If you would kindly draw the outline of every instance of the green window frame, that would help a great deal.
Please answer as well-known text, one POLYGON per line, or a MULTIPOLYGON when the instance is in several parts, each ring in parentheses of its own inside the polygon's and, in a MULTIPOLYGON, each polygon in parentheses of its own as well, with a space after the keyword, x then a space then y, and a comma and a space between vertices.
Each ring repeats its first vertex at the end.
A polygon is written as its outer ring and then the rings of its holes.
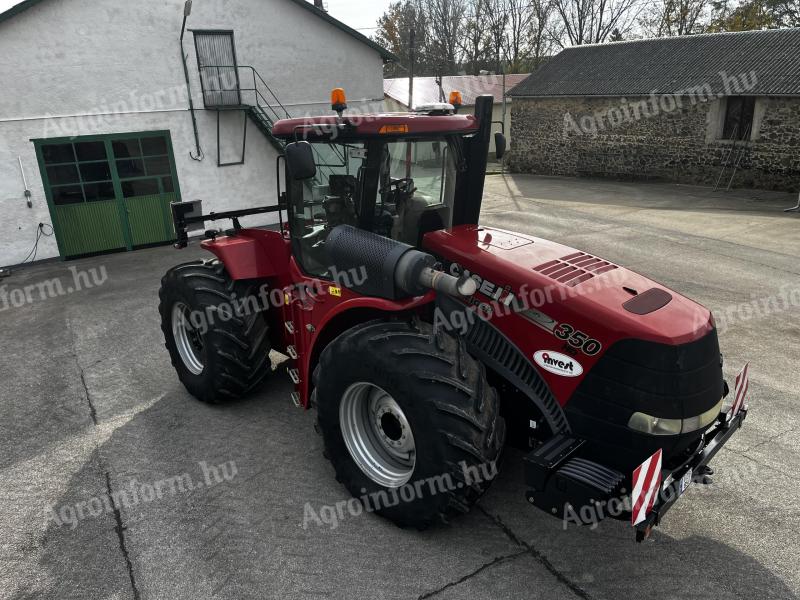
MULTIPOLYGON (((181 201, 181 193, 175 163, 170 130, 156 130, 55 138, 33 139, 46 198, 53 221, 59 252, 62 257, 70 256, 65 233, 56 226, 58 208, 72 204, 90 205, 90 203, 115 201, 120 221, 124 248, 131 251, 138 244, 131 227, 129 201, 136 198, 168 194, 174 196, 175 201, 181 201)), ((166 222, 168 215, 164 215, 164 228, 172 228, 171 220, 166 222)))

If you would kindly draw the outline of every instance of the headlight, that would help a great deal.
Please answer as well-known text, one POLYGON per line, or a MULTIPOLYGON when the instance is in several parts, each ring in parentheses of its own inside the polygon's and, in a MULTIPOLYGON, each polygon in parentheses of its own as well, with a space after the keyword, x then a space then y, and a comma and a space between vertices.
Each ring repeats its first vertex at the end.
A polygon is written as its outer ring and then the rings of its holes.
POLYGON ((684 419, 668 419, 656 417, 639 412, 634 413, 629 420, 628 427, 635 430, 652 435, 677 435, 683 433, 688 433, 702 429, 711 424, 717 417, 720 413, 722 406, 723 400, 721 399, 718 404, 700 415, 684 419))

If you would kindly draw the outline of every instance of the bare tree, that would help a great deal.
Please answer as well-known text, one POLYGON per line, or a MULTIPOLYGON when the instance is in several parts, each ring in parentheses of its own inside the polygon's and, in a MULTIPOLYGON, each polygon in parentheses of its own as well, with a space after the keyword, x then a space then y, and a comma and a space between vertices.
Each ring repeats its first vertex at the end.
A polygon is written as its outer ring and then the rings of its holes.
POLYGON ((428 23, 428 33, 431 50, 448 72, 457 72, 460 55, 460 43, 464 29, 465 17, 467 13, 467 0, 421 0, 421 4, 426 15, 428 23))
POLYGON ((509 21, 509 17, 506 7, 507 0, 487 0, 486 27, 489 37, 489 52, 488 61, 498 73, 502 70, 504 48, 506 44, 506 35, 509 21))
POLYGON ((462 55, 462 64, 474 74, 478 74, 486 60, 488 50, 491 40, 485 22, 489 6, 489 0, 470 0, 468 9, 470 14, 466 17, 459 45, 462 55))
POLYGON ((660 37, 690 35, 703 32, 707 26, 707 18, 710 8, 710 0, 653 0, 655 1, 644 10, 640 23, 641 27, 648 36, 655 37, 660 37))
POLYGON ((641 8, 639 0, 554 0, 554 9, 557 19, 553 30, 559 37, 559 43, 563 46, 605 42, 616 29, 620 34, 624 34, 632 27, 638 16, 641 8))
POLYGON ((550 34, 550 24, 553 14, 553 0, 503 0, 507 17, 505 48, 506 61, 510 72, 519 72, 537 67, 544 57, 550 54, 552 47, 552 38, 550 34))

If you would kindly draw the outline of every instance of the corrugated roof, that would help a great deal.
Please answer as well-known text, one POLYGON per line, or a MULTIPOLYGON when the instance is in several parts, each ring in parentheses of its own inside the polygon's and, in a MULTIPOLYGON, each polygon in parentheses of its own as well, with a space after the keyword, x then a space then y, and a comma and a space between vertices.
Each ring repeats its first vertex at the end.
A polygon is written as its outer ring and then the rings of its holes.
MULTIPOLYGON (((445 97, 443 101, 440 96, 440 90, 435 77, 414 77, 414 105, 419 106, 448 100, 450 92, 456 90, 462 92, 463 104, 467 106, 474 105, 476 97, 486 94, 492 94, 498 102, 503 96, 503 86, 502 75, 482 75, 478 76, 446 76, 442 78, 442 86, 445 97)), ((384 79, 384 94, 398 102, 404 106, 408 107, 409 78, 404 78, 384 79)), ((508 74, 506 78, 506 90, 510 89, 527 78, 528 74, 508 74)))
POLYGON ((707 84, 714 94, 736 93, 732 85, 726 86, 723 75, 738 77, 740 82, 750 82, 755 74, 755 85, 745 92, 750 95, 800 95, 800 28, 712 34, 643 40, 571 47, 562 51, 510 92, 511 97, 556 96, 605 96, 648 95, 652 92, 675 94, 707 84))
MULTIPOLYGON (((331 16, 326 12, 317 8, 311 3, 306 0, 290 0, 295 4, 310 11, 320 18, 361 42, 370 47, 381 55, 385 61, 395 62, 399 61, 398 57, 379 44, 331 16)), ((37 4, 43 0, 24 0, 4 12, 0 13, 0 23, 11 18, 20 13, 37 4)))

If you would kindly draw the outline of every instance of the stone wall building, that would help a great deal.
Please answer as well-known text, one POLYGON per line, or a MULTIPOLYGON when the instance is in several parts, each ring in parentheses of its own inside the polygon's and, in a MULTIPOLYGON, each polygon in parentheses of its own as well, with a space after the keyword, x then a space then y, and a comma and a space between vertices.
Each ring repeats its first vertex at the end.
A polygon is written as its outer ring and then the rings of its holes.
POLYGON ((511 167, 514 171, 555 175, 664 180, 714 185, 796 191, 800 186, 800 28, 654 39, 567 48, 509 93, 513 98, 511 167))

